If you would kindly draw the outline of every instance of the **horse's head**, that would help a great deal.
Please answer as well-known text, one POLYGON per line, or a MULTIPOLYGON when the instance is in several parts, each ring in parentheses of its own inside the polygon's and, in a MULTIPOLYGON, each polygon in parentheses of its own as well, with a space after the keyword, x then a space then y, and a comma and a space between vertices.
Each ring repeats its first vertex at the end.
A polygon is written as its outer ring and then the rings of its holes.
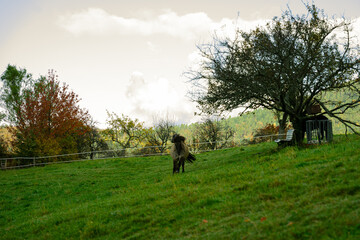
POLYGON ((175 139, 176 139, 178 135, 179 137, 179 135, 175 133, 172 137, 172 138, 171 142, 174 143, 175 143, 175 139))
POLYGON ((184 137, 180 135, 175 133, 172 138, 171 142, 174 143, 183 141, 184 142, 185 141, 185 137, 184 137))

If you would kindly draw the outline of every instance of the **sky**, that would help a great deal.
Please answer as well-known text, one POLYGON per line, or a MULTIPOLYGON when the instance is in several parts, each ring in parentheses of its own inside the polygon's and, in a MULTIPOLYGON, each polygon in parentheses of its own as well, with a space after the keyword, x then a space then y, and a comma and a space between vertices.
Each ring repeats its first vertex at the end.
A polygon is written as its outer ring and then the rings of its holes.
MULTIPOLYGON (((123 114, 143 121, 149 126, 153 125, 157 119, 168 117, 177 122, 186 124, 201 120, 193 113, 197 111, 195 103, 191 102, 187 94, 192 87, 184 73, 195 66, 198 60, 197 45, 210 42, 214 33, 228 35, 232 34, 236 26, 245 30, 250 30, 281 14, 289 6, 293 13, 300 14, 306 12, 302 0, 184 0, 180 1, 164 0, 31 0, 0 0, 0 74, 5 71, 8 64, 13 64, 32 73, 34 78, 47 74, 49 69, 53 69, 57 72, 60 82, 65 82, 81 99, 80 106, 88 110, 100 128, 106 128, 107 112, 113 112, 119 115, 123 114)), ((360 0, 315 0, 315 5, 324 10, 327 15, 336 18, 344 17, 355 22, 355 33, 360 35, 360 0)))

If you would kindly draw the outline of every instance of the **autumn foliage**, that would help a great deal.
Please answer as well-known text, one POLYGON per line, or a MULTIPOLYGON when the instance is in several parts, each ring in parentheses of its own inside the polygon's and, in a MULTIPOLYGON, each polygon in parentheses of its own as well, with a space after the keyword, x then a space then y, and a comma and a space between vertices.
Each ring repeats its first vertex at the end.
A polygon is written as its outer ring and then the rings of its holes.
MULTIPOLYGON (((269 141, 276 138, 277 136, 275 135, 279 134, 279 126, 277 126, 274 124, 266 124, 265 126, 256 130, 254 134, 253 132, 253 139, 249 142, 253 144, 256 143, 257 143, 269 141)), ((290 128, 289 127, 288 125, 286 129, 290 128)))
POLYGON ((61 85, 54 71, 49 71, 48 76, 40 78, 31 89, 26 91, 24 100, 21 105, 17 114, 16 128, 13 130, 17 138, 14 144, 20 154, 27 156, 45 156, 75 152, 77 151, 76 141, 78 137, 83 135, 90 130, 87 124, 89 117, 88 112, 82 109, 78 105, 80 99, 75 93, 68 89, 68 85, 65 84, 61 85))

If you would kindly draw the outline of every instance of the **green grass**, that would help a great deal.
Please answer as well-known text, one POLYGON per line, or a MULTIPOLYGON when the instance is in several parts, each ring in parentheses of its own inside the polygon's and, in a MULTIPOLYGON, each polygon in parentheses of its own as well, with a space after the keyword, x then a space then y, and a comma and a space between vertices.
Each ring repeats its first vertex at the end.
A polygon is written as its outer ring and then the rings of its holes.
POLYGON ((196 163, 185 165, 186 174, 172 175, 172 162, 169 156, 141 158, 101 160, 64 164, 59 164, 33 168, 0 172, 0 239, 88 239, 92 238, 105 239, 360 239, 360 137, 351 135, 347 139, 344 135, 335 137, 334 143, 316 147, 302 148, 290 147, 278 150, 275 142, 198 154, 196 163))

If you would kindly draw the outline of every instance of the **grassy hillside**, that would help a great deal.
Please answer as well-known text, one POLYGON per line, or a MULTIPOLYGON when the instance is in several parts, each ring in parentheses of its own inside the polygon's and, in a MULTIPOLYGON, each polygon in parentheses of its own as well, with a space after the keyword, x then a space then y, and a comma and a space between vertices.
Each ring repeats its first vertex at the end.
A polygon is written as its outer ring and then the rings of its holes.
POLYGON ((172 175, 172 164, 169 156, 126 159, 100 160, 0 172, 0 239, 87 239, 91 238, 112 239, 360 239, 360 136, 341 137, 335 137, 334 143, 318 147, 299 149, 292 146, 278 151, 276 144, 269 143, 205 153, 197 155, 198 160, 192 165, 187 165, 184 174, 172 175))

